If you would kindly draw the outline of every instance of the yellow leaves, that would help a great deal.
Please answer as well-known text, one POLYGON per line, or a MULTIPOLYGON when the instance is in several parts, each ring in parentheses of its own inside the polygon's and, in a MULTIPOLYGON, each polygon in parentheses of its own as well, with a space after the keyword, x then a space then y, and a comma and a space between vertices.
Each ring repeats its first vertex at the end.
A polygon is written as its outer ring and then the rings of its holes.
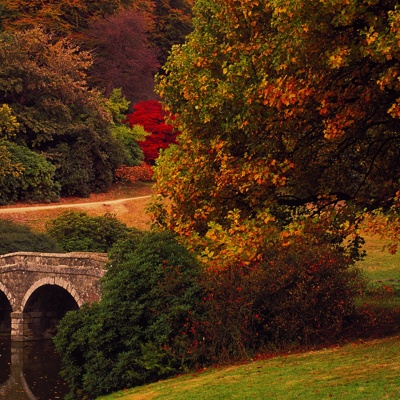
POLYGON ((293 18, 293 13, 289 7, 288 6, 285 6, 281 7, 276 7, 274 10, 274 14, 277 16, 282 15, 282 14, 287 16, 291 18, 292 16, 293 18))
POLYGON ((208 223, 208 230, 205 236, 204 246, 199 258, 210 267, 216 270, 221 269, 231 264, 234 259, 234 263, 241 263, 246 266, 253 260, 258 260, 262 259, 262 255, 260 251, 260 247, 266 237, 270 237, 275 230, 273 223, 274 219, 269 213, 269 209, 259 213, 258 218, 252 220, 243 218, 240 210, 234 209, 229 211, 224 220, 223 224, 212 221, 208 223))
POLYGON ((14 115, 12 110, 7 104, 3 104, 0 108, 0 138, 3 137, 7 137, 5 138, 12 136, 18 130, 20 125, 17 120, 16 116, 14 115))
POLYGON ((366 37, 366 42, 369 46, 370 45, 375 42, 378 37, 378 32, 370 32, 372 33, 368 33, 366 37))
POLYGON ((343 55, 338 54, 334 54, 334 55, 329 56, 329 62, 331 66, 331 67, 335 68, 339 68, 344 65, 344 60, 343 55))
POLYGON ((332 68, 337 69, 346 66, 348 63, 348 58, 350 54, 350 50, 348 48, 344 47, 340 48, 341 47, 334 49, 332 53, 330 55, 328 52, 328 65, 332 68))

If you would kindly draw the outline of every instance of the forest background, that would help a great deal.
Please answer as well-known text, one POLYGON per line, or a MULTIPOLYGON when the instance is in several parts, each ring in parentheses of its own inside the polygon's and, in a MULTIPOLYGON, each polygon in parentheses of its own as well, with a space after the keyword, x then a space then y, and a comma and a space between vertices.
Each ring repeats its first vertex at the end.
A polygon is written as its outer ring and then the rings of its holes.
MULTIPOLYGON (((150 1, 104 1, 38 2, 18 1, 0 1, 0 53, 1 156, 0 177, 0 204, 18 201, 56 201, 62 196, 87 196, 91 193, 107 191, 116 178, 118 167, 140 166, 145 161, 153 164, 159 149, 175 141, 176 133, 164 123, 164 113, 154 91, 154 76, 166 59, 172 45, 183 42, 185 36, 190 32, 191 4, 186 2, 150 1)), ((120 170, 119 175, 127 174, 129 170, 120 170)))

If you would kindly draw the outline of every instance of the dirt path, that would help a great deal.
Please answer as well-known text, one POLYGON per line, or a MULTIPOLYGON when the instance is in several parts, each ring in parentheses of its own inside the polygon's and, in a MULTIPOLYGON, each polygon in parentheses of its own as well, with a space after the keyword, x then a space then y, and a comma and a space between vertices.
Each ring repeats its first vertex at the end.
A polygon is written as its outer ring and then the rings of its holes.
POLYGON ((144 196, 140 196, 120 199, 114 200, 110 200, 93 202, 73 203, 64 204, 48 205, 41 205, 37 206, 33 205, 32 206, 14 207, 8 207, 0 208, 0 214, 13 213, 31 211, 38 211, 55 209, 64 208, 92 208, 98 206, 107 206, 116 205, 128 201, 137 200, 141 200, 146 199, 151 197, 151 195, 144 196))
POLYGON ((154 193, 152 185, 139 183, 129 186, 114 186, 113 189, 106 193, 91 194, 88 198, 69 197, 71 198, 61 198, 59 203, 48 204, 42 203, 30 204, 22 203, 0 207, 0 219, 6 219, 11 220, 17 223, 25 224, 38 231, 46 231, 46 222, 57 217, 67 210, 72 210, 78 212, 84 212, 91 216, 101 216, 107 213, 114 215, 122 222, 131 227, 135 227, 141 229, 149 229, 150 217, 147 212, 147 208, 151 201, 151 198, 154 193))

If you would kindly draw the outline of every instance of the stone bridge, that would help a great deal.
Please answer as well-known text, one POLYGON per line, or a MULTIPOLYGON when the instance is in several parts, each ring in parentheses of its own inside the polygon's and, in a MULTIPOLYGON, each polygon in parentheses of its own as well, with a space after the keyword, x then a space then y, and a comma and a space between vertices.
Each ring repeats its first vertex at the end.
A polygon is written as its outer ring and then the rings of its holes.
POLYGON ((19 341, 48 338, 54 334, 57 324, 67 311, 80 308, 83 304, 99 300, 100 296, 100 288, 99 281, 105 272, 104 265, 108 260, 106 254, 100 253, 67 253, 63 254, 49 253, 19 252, 0 256, 0 334, 11 334, 11 340, 19 341))

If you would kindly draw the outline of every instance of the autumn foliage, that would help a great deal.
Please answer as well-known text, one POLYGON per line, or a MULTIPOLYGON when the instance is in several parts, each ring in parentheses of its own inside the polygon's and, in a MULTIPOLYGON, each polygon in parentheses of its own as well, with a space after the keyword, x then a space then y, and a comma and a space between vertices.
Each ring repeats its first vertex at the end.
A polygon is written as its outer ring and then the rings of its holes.
POLYGON ((208 290, 208 296, 203 299, 209 310, 203 335, 207 338, 208 354, 218 361, 234 358, 245 358, 266 346, 282 347, 293 343, 305 345, 335 340, 353 320, 356 314, 354 299, 364 285, 358 270, 349 268, 349 259, 336 247, 312 237, 299 237, 288 246, 281 248, 279 243, 270 244, 263 250, 264 260, 248 264, 231 260, 230 265, 222 270, 206 269, 204 282, 208 290))
POLYGON ((194 7, 194 29, 184 45, 175 47, 165 66, 165 75, 159 76, 157 89, 168 111, 176 117, 175 126, 181 132, 177 140, 178 144, 167 149, 158 160, 155 170, 158 197, 153 209, 155 220, 161 225, 177 233, 185 244, 197 254, 207 272, 216 317, 214 338, 225 338, 216 352, 233 348, 237 337, 243 349, 257 336, 267 340, 306 340, 339 332, 348 319, 356 294, 352 265, 360 256, 360 225, 372 209, 384 215, 379 225, 380 231, 397 229, 400 180, 400 137, 398 131, 400 102, 399 67, 400 14, 394 1, 358 2, 354 0, 340 2, 300 1, 295 4, 283 1, 217 1, 199 0, 194 7), (391 219, 386 212, 391 208, 395 211, 391 219), (258 317, 262 322, 255 331, 258 317), (334 293, 344 289, 339 297, 334 293))
POLYGON ((160 150, 168 148, 170 144, 176 143, 177 132, 173 125, 167 123, 165 119, 167 115, 163 110, 161 103, 156 100, 150 100, 148 101, 142 101, 136 104, 133 108, 133 112, 126 117, 131 126, 140 125, 144 127, 145 131, 152 133, 148 136, 147 136, 145 141, 139 142, 139 145, 143 151, 146 163, 154 164, 154 160, 158 158, 160 150))
POLYGON ((140 164, 142 165, 132 167, 126 166, 121 166, 115 170, 115 175, 117 179, 123 182, 129 182, 134 183, 140 181, 144 182, 148 182, 152 181, 153 175, 153 170, 151 166, 145 163, 140 164))
POLYGON ((154 76, 159 66, 157 59, 157 50, 152 46, 147 37, 147 32, 152 29, 148 15, 135 9, 120 11, 114 15, 100 20, 96 19, 90 22, 89 26, 80 39, 84 48, 96 49, 94 60, 89 72, 89 82, 103 89, 108 97, 114 88, 121 88, 123 94, 132 104, 142 100, 147 100, 155 97, 154 90, 154 76))
POLYGON ((400 139, 398 128, 400 104, 399 63, 400 15, 395 2, 387 1, 358 2, 354 0, 340 2, 300 1, 294 5, 289 2, 244 0, 224 2, 201 0, 195 4, 195 28, 184 45, 175 47, 165 67, 166 75, 159 77, 158 90, 169 111, 176 116, 176 127, 180 130, 179 145, 167 151, 160 161, 156 173, 161 203, 155 213, 160 223, 181 235, 188 245, 208 255, 209 262, 220 266, 234 256, 247 263, 264 258, 260 244, 275 228, 283 240, 302 234, 305 219, 318 221, 337 232, 339 242, 349 235, 353 238, 358 235, 357 227, 367 210, 377 209, 386 210, 397 203, 400 186, 400 139))

